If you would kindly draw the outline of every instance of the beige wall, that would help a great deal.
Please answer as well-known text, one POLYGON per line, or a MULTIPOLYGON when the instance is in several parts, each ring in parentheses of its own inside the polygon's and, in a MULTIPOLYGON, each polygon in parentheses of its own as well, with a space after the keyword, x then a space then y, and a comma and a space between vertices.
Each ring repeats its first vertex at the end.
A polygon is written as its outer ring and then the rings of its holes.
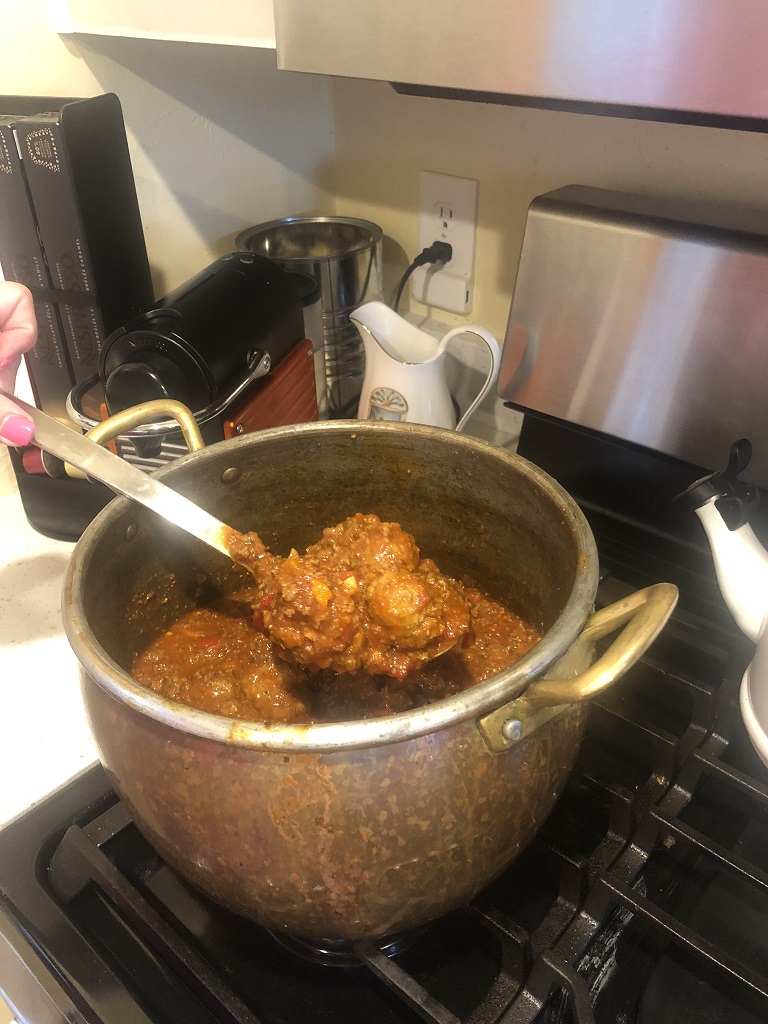
POLYGON ((232 246, 236 231, 267 219, 303 212, 333 212, 330 178, 333 148, 329 80, 276 70, 274 50, 89 36, 59 36, 50 28, 48 0, 2 0, 3 59, 0 63, 0 94, 88 96, 113 91, 121 99, 146 238, 158 295, 182 282, 232 246))
MULTIPOLYGON (((479 179, 479 221, 476 252, 475 305, 470 317, 503 336, 529 202, 536 195, 565 184, 578 183, 654 194, 734 201, 765 206, 768 175, 768 138, 756 134, 397 95, 387 84, 338 79, 333 82, 333 107, 336 141, 336 212, 366 217, 380 224, 389 238, 388 249, 390 286, 418 250, 417 218, 420 170, 430 170, 479 179)), ((437 311, 433 314, 449 322, 461 322, 459 318, 437 311)))
MULTIPOLYGON (((388 293, 417 250, 419 171, 426 169, 476 178, 480 182, 474 309, 468 317, 503 335, 528 204, 535 194, 572 182, 654 193, 761 203, 768 166, 768 141, 758 134, 402 96, 383 83, 324 78, 276 71, 273 50, 88 36, 59 36, 50 28, 47 0, 5 0, 3 11, 4 60, 0 64, 0 93, 88 95, 116 91, 122 102, 149 252, 159 295, 232 246, 237 231, 250 224, 290 214, 328 212, 361 216, 377 221, 385 230, 388 293)), ((433 310, 442 321, 459 322, 461 318, 433 310)))

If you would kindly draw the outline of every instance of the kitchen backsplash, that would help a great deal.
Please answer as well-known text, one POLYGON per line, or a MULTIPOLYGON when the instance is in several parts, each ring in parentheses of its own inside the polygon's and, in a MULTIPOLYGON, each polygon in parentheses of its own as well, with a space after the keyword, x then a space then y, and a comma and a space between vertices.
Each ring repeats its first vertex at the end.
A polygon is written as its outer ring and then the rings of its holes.
MULTIPOLYGON (((381 224, 386 234, 385 261, 395 282, 418 250, 419 175, 422 169, 479 180, 474 305, 466 320, 480 323, 503 339, 529 205, 535 196, 567 184, 593 185, 622 191, 765 207, 766 139, 761 134, 589 115, 498 106, 452 100, 400 96, 386 83, 336 79, 332 86, 335 146, 335 192, 337 213, 365 217, 381 224)), ((455 324, 460 318, 430 309, 428 313, 455 324)))
MULTIPOLYGON (((46 0, 32 0, 13 7, 4 19, 4 36, 10 41, 0 72, 0 92, 7 94, 90 95, 114 90, 123 107, 156 293, 163 294, 231 248, 238 230, 274 217, 319 212, 365 217, 381 225, 385 234, 385 283, 388 295, 417 250, 419 179, 422 169, 473 178, 479 182, 474 306, 464 322, 478 322, 503 339, 528 206, 535 195, 572 182, 635 192, 763 204, 766 158, 765 137, 754 133, 398 95, 388 84, 278 72, 273 50, 94 36, 57 36, 48 21, 46 0)), ((455 325, 461 318, 412 304, 412 308, 455 325)))
POLYGON ((242 227, 299 211, 326 211, 333 203, 329 177, 333 154, 330 84, 328 79, 277 72, 274 51, 240 47, 86 35, 59 36, 51 27, 49 0, 32 0, 3 11, 4 52, 0 68, 0 95, 90 96, 113 91, 121 101, 156 296, 164 295, 232 248, 234 237, 242 227))

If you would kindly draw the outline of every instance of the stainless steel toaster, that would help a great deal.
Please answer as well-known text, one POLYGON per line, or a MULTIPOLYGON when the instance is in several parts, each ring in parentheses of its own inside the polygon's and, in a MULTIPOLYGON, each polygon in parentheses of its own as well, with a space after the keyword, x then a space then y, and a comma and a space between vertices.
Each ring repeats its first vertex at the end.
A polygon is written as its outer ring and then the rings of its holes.
POLYGON ((754 455, 747 477, 761 486, 768 485, 768 211, 694 204, 573 185, 536 197, 529 209, 517 278, 507 328, 498 387, 500 397, 524 411, 529 410, 618 437, 708 469, 724 467, 731 442, 745 435, 753 442, 754 455))

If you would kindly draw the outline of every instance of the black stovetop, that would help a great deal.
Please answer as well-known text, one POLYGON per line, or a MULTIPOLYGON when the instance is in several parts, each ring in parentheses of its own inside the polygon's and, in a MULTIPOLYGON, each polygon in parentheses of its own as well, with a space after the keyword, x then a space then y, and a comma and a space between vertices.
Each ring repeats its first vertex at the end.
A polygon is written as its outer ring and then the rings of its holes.
POLYGON ((0 832, 0 986, 21 1016, 35 1022, 60 1020, 136 1024, 211 1024, 215 1022, 404 1024, 421 1020, 473 1024, 540 1022, 570 1024, 755 1024, 768 1020, 768 774, 751 748, 738 713, 738 685, 752 652, 725 612, 712 580, 634 547, 598 513, 591 513, 604 575, 598 599, 604 604, 661 578, 680 584, 682 598, 673 618, 645 658, 593 707, 580 756, 566 790, 535 840, 511 867, 473 903, 409 937, 391 956, 361 942, 352 961, 320 963, 285 947, 266 931, 217 907, 180 880, 141 838, 100 767, 94 767, 0 832))

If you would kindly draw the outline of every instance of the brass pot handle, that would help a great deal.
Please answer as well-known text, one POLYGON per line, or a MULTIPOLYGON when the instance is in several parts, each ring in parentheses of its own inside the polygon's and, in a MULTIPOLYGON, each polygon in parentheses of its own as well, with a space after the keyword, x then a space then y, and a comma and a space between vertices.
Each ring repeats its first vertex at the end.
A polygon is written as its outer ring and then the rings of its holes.
MULTIPOLYGON (((85 436, 98 443, 104 445, 126 431, 155 420, 171 419, 176 421, 186 444, 190 452, 198 451, 205 446, 197 421, 189 408, 180 402, 170 399, 159 399, 138 404, 114 414, 92 427, 85 436)), ((64 463, 44 451, 43 456, 43 465, 50 476, 59 476, 63 471, 69 477, 77 479, 87 479, 87 474, 75 467, 64 463)))
POLYGON ((197 451, 205 446, 197 421, 189 408, 180 402, 172 399, 158 399, 135 405, 112 415, 87 431, 86 436, 100 444, 104 444, 125 432, 141 425, 155 420, 171 418, 177 422, 189 451, 197 451))
POLYGON ((678 598, 678 588, 669 583, 659 583, 634 593, 623 599, 598 611, 591 616, 578 639, 585 643, 593 643, 623 626, 622 632, 600 658, 584 672, 571 679, 559 680, 544 679, 533 683, 525 695, 531 704, 539 708, 577 702, 592 698, 608 687, 641 657, 656 638, 672 613, 678 598))
POLYGON ((678 588, 668 583, 659 583, 638 591, 592 615, 575 643, 589 647, 596 641, 621 628, 621 633, 601 656, 584 671, 569 679, 542 679, 533 682, 521 696, 478 720, 478 727, 491 750, 502 753, 555 714, 552 709, 590 699, 603 692, 641 657, 656 638, 672 613, 678 598, 678 588))

